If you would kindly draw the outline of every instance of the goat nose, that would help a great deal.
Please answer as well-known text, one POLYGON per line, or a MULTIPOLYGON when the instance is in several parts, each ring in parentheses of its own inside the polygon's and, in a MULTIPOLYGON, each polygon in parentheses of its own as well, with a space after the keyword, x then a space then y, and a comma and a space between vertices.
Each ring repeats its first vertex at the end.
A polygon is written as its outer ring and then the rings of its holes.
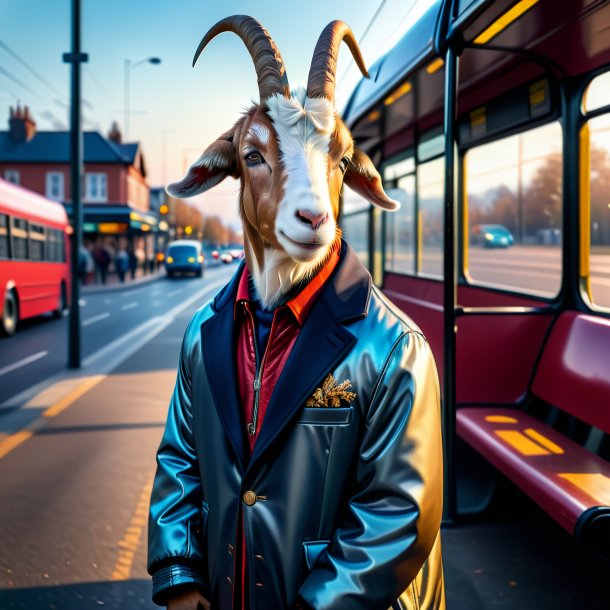
POLYGON ((307 224, 310 224, 314 230, 321 226, 327 219, 328 215, 327 212, 317 214, 307 209, 303 209, 301 210, 297 210, 296 214, 298 219, 307 224))

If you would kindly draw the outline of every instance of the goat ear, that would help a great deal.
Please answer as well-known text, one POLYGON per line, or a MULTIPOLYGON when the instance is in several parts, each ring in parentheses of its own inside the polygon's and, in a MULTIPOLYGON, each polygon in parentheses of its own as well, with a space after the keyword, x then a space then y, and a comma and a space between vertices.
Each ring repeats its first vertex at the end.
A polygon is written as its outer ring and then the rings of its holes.
POLYGON ((344 182, 350 188, 373 204, 387 211, 396 211, 400 206, 399 202, 388 197, 383 188, 380 175, 367 155, 358 148, 354 148, 354 152, 351 161, 348 165, 344 178, 344 182))
POLYGON ((213 187, 229 176, 237 177, 239 172, 233 141, 235 127, 223 134, 206 149, 202 155, 189 169, 186 175, 179 181, 169 184, 166 189, 169 195, 179 198, 187 198, 201 193, 213 187))

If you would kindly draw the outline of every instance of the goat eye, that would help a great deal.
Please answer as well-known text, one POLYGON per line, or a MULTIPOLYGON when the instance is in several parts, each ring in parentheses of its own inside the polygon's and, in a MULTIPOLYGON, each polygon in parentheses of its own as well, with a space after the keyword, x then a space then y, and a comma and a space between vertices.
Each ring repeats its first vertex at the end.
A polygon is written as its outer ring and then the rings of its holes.
POLYGON ((338 167, 339 167, 342 173, 345 174, 346 171, 351 160, 347 157, 343 157, 339 163, 338 167))
POLYGON ((258 165, 264 162, 264 160, 260 152, 256 151, 252 151, 245 156, 246 165, 251 167, 258 165))

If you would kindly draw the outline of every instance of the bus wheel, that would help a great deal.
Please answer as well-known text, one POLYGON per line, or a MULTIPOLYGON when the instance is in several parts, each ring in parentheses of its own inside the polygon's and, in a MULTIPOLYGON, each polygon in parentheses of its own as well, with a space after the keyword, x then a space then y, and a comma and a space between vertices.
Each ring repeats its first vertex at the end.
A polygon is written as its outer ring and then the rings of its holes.
POLYGON ((12 336, 16 330, 18 318, 18 302, 16 294, 13 290, 7 290, 5 293, 2 314, 2 321, 0 325, 0 333, 4 336, 12 336))
POLYGON ((58 300, 58 304, 57 308, 53 312, 53 316, 57 318, 62 318, 67 308, 67 303, 66 286, 62 281, 60 288, 60 295, 58 300))

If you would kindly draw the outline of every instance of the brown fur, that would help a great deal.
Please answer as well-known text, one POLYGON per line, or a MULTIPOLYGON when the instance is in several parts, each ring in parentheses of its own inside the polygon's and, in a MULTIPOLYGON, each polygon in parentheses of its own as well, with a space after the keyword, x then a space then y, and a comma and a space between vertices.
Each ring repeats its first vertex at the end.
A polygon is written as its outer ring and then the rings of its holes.
POLYGON ((280 153, 272 122, 266 114, 263 106, 253 106, 244 117, 239 130, 234 137, 234 146, 242 180, 240 196, 240 214, 243 224, 247 267, 252 268, 255 261, 258 267, 262 267, 264 247, 282 249, 275 236, 275 220, 278 202, 282 200, 285 177, 280 161, 280 153), (252 169, 248 167, 244 157, 248 146, 255 148, 260 151, 266 163, 252 169), (253 124, 262 125, 268 129, 270 136, 266 144, 251 129, 253 124))

